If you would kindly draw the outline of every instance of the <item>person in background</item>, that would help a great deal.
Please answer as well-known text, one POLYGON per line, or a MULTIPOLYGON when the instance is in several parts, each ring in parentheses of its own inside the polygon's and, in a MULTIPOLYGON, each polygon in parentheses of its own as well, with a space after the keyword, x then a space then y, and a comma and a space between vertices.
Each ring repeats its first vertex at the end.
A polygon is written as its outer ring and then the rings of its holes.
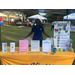
POLYGON ((75 22, 74 25, 75 27, 75 22))
POLYGON ((26 38, 32 34, 34 31, 33 40, 40 40, 40 48, 42 45, 43 36, 42 33, 48 37, 51 38, 49 35, 48 36, 44 30, 43 26, 41 25, 41 21, 38 19, 35 20, 36 26, 33 26, 31 32, 24 38, 26 38))
POLYGON ((12 17, 11 22, 14 22, 14 19, 12 17))
POLYGON ((44 20, 44 24, 45 26, 45 22, 44 20))
POLYGON ((52 22, 52 25, 51 30, 54 29, 54 22, 52 22))
POLYGON ((0 22, 3 20, 2 16, 1 18, 0 16, 0 22))

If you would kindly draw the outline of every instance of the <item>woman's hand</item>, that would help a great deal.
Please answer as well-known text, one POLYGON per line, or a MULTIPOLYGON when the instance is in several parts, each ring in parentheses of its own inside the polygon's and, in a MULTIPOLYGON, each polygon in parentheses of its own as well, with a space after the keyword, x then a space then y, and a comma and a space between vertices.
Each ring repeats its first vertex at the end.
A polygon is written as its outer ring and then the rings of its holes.
POLYGON ((51 39, 51 37, 49 36, 47 37, 51 39))

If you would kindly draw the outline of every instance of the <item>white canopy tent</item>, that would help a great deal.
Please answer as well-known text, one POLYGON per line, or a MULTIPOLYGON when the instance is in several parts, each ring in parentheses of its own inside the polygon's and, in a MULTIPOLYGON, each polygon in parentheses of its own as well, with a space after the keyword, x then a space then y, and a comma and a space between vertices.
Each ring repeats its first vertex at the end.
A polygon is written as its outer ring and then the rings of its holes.
POLYGON ((0 16, 2 17, 6 17, 8 16, 2 13, 0 13, 0 16))
POLYGON ((46 20, 48 19, 44 17, 37 14, 29 17, 27 18, 29 19, 37 19, 46 20))
POLYGON ((73 14, 70 14, 66 16, 63 17, 63 19, 75 19, 75 13, 71 13, 73 14))

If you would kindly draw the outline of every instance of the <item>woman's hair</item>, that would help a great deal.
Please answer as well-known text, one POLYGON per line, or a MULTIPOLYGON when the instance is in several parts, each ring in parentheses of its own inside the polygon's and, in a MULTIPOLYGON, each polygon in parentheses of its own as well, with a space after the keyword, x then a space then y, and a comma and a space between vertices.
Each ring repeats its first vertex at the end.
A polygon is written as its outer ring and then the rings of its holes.
POLYGON ((41 22, 38 18, 37 20, 36 18, 35 22, 35 24, 38 20, 40 24, 41 22))

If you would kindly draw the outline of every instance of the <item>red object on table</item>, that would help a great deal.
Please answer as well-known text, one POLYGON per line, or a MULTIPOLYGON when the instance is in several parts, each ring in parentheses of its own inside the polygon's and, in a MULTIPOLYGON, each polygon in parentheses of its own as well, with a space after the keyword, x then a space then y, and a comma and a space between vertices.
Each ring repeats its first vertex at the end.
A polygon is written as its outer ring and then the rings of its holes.
POLYGON ((0 20, 1 21, 4 19, 1 17, 0 20))

